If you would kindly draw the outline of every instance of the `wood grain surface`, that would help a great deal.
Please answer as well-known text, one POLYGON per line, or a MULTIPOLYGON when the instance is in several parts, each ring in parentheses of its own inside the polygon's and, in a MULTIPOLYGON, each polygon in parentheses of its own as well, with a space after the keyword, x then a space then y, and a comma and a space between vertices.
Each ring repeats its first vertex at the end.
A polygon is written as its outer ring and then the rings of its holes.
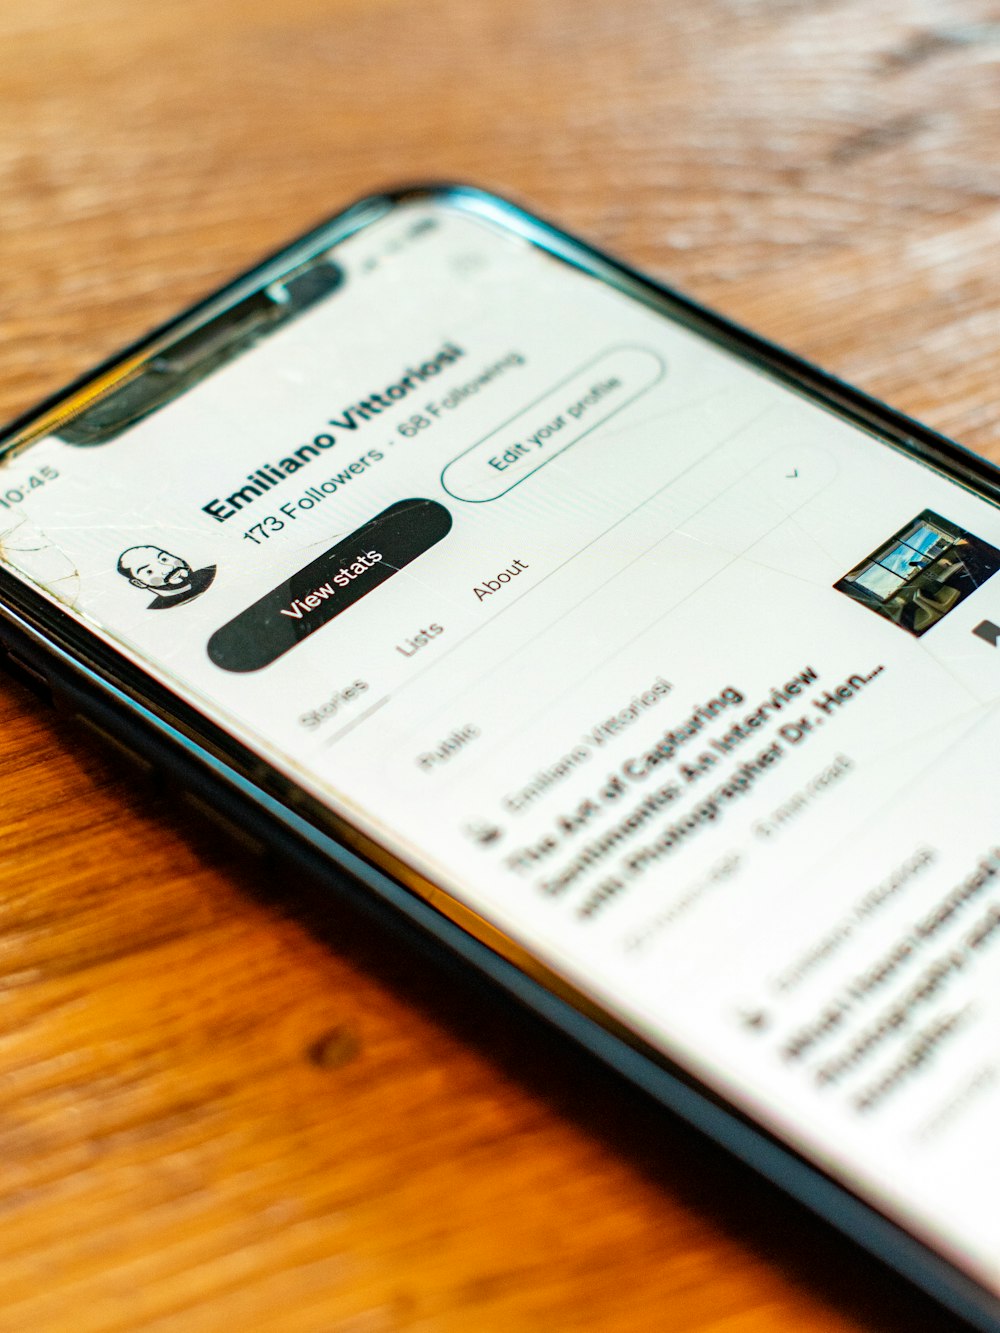
MULTIPOLYGON (((930 1305, 762 1184, 521 1016, 352 915, 303 904, 121 768, 15 684, 0 683, 0 1327, 4 1330, 335 1330, 347 1333, 525 1330, 906 1331, 951 1327, 930 1305)), ((512 194, 977 448, 1000 457, 1000 9, 984 0, 672 0, 424 0, 419 6, 376 0, 5 0, 0 8, 0 415, 11 415, 350 198, 388 183, 431 177, 467 178, 512 194)))

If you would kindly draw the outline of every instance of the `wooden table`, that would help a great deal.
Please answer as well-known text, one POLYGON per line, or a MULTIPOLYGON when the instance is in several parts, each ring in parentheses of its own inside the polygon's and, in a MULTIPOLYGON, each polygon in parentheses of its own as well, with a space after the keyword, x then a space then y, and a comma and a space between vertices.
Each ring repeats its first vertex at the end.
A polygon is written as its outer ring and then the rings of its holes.
MULTIPOLYGON (((280 891, 15 686, 0 684, 0 768, 4 823, 0 913, 0 1322, 2 1330, 336 1330, 348 1333, 545 1330, 921 1330, 947 1327, 922 1300, 705 1144, 520 1017, 355 919, 282 904, 280 891)), ((980 449, 1000 455, 1000 166, 997 158, 1000 25, 994 0, 885 2, 516 0, 214 0, 5 0, 0 12, 1 414, 10 415, 353 196, 404 178, 464 177, 503 189, 980 449)))

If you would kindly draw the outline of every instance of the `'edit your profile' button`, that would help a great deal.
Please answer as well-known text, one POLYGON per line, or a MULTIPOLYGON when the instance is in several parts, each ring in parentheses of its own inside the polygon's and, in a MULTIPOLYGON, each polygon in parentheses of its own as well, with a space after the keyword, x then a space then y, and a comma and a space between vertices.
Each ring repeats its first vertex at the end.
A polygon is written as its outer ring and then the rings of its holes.
POLYGON ((474 504, 499 498, 599 426, 662 379, 667 369, 659 355, 643 347, 623 346, 606 351, 554 387, 447 465, 442 474, 442 486, 451 497, 474 504))

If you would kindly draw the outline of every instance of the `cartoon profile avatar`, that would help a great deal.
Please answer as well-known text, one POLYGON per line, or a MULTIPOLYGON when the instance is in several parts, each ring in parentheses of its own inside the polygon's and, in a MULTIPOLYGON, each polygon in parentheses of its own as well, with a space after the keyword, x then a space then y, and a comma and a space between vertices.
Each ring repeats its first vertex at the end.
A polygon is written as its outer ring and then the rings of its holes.
POLYGON ((151 544, 130 547, 120 555, 117 564, 117 571, 135 587, 156 594, 146 609, 157 610, 170 608, 191 600, 202 594, 213 582, 216 572, 215 564, 195 571, 185 560, 151 544))

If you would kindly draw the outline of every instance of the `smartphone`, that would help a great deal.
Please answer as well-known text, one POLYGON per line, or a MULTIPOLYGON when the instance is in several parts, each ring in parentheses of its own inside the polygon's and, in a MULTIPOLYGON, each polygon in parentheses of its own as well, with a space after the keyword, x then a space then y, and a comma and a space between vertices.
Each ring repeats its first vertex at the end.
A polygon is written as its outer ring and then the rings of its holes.
POLYGON ((1000 1170, 1000 819, 1000 473, 984 460, 506 201, 467 186, 426 186, 365 198, 14 423, 0 443, 0 642, 16 670, 282 859, 276 875, 351 876, 357 896, 409 921, 981 1329, 1000 1330, 1000 1170))

